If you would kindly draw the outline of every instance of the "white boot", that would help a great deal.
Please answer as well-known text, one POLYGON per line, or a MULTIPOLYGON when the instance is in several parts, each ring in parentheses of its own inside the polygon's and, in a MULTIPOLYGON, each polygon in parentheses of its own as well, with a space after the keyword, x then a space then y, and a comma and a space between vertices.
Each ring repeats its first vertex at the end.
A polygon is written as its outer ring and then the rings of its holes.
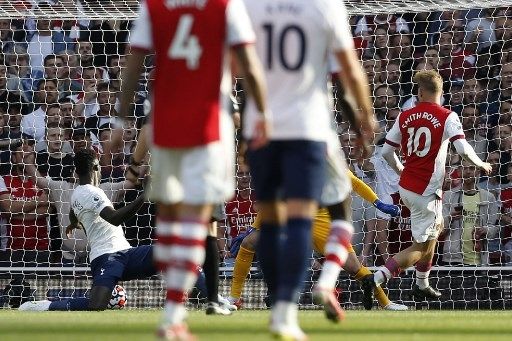
POLYGON ((408 309, 408 307, 406 305, 400 304, 393 302, 391 302, 383 308, 384 310, 397 311, 407 311, 408 309))
POLYGON ((47 300, 44 300, 40 301, 28 301, 20 305, 21 306, 17 310, 24 311, 48 311, 51 303, 51 301, 47 300))

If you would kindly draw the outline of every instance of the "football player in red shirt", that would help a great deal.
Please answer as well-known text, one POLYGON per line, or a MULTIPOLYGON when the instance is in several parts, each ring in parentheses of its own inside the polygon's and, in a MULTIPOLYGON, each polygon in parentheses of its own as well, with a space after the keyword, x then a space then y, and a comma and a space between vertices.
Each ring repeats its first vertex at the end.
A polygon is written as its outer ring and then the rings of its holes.
POLYGON ((488 174, 492 169, 491 165, 482 161, 466 140, 462 126, 457 114, 441 106, 440 102, 443 86, 443 78, 434 70, 425 70, 417 73, 413 79, 417 85, 419 102, 414 108, 401 113, 388 133, 382 152, 383 156, 393 169, 400 175, 399 188, 400 197, 410 211, 411 229, 414 244, 390 258, 374 275, 368 275, 362 282, 364 294, 363 303, 367 309, 371 309, 373 302, 373 288, 386 282, 391 278, 399 275, 402 270, 415 264, 416 270, 416 280, 412 293, 416 299, 432 299, 440 297, 440 292, 430 286, 428 280, 437 239, 443 226, 442 205, 441 197, 444 178, 447 151, 450 141, 454 144, 457 153, 488 174), (405 168, 395 153, 394 149, 401 149, 405 163, 405 168))
POLYGON ((146 55, 154 52, 156 68, 153 85, 152 142, 151 156, 152 170, 152 183, 148 196, 157 203, 157 239, 154 256, 165 276, 167 291, 164 315, 158 335, 168 339, 192 339, 184 322, 186 311, 184 306, 185 294, 195 283, 198 265, 203 263, 205 251, 204 247, 213 204, 219 204, 231 198, 234 192, 234 132, 232 119, 229 115, 229 96, 232 86, 229 52, 233 52, 246 86, 246 91, 254 96, 258 112, 257 129, 254 133, 252 141, 256 146, 266 145, 265 91, 261 67, 253 45, 255 38, 244 3, 240 0, 176 1, 147 0, 142 2, 138 18, 130 35, 131 53, 127 61, 127 69, 124 74, 120 113, 121 117, 126 116, 138 83, 146 55))

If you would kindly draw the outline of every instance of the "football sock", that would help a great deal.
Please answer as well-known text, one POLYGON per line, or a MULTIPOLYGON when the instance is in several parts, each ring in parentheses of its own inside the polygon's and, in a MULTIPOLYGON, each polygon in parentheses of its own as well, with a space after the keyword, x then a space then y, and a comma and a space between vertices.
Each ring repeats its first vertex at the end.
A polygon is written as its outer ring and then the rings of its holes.
POLYGON ((293 302, 297 302, 299 293, 302 288, 312 251, 311 233, 312 219, 302 218, 290 218, 284 230, 285 238, 279 250, 278 257, 272 260, 278 263, 278 282, 276 296, 276 301, 293 302))
POLYGON ((383 283, 387 282, 390 279, 399 275, 402 270, 401 269, 398 264, 393 258, 389 258, 386 262, 385 265, 380 267, 378 271, 374 274, 374 280, 376 285, 379 286, 383 283))
POLYGON ((262 223, 257 248, 258 258, 259 264, 263 273, 265 281, 268 287, 268 291, 272 293, 270 299, 272 304, 274 301, 273 296, 274 296, 276 287, 278 270, 277 264, 278 256, 278 252, 280 245, 280 240, 281 228, 276 224, 262 223))
POLYGON ((293 302, 277 301, 275 305, 272 310, 272 317, 271 319, 272 323, 284 324, 291 325, 298 325, 298 306, 293 302))
POLYGON ((207 292, 207 298, 209 302, 214 302, 218 303, 218 296, 219 274, 219 254, 217 242, 217 238, 212 236, 207 236, 206 241, 205 261, 204 263, 203 270, 205 275, 207 292))
MULTIPOLYGON (((377 286, 374 290, 375 297, 377 300, 380 306, 383 307, 387 306, 391 302, 381 286, 377 286)), ((354 275, 354 278, 358 281, 359 281, 364 277, 371 274, 371 271, 367 268, 365 266, 361 266, 361 267, 358 272, 354 275)))
POLYGON ((243 288, 246 279, 249 273, 250 269, 255 253, 255 252, 247 249, 241 246, 235 260, 233 272, 233 276, 230 294, 231 297, 236 299, 240 298, 243 288))
POLYGON ((88 310, 89 304, 89 299, 84 297, 79 298, 65 299, 64 300, 52 301, 50 305, 48 310, 53 311, 84 311, 88 310))
POLYGON ((347 250, 350 246, 351 239, 353 232, 353 227, 349 222, 341 220, 335 220, 331 222, 331 230, 326 244, 324 253, 325 255, 325 261, 317 284, 320 288, 329 289, 334 289, 340 272, 348 256, 348 252, 347 250))
POLYGON ((416 283, 420 289, 424 289, 428 287, 429 285, 429 276, 432 265, 432 262, 419 262, 415 264, 416 270, 416 283))
POLYGON ((166 221, 158 218, 157 223, 157 241, 154 247, 154 257, 157 265, 163 272, 166 283, 166 301, 164 311, 163 325, 166 326, 182 323, 186 313, 184 303, 186 298, 186 294, 196 282, 199 264, 203 264, 205 256, 205 241, 207 233, 207 229, 205 223, 187 221, 187 222, 166 221))

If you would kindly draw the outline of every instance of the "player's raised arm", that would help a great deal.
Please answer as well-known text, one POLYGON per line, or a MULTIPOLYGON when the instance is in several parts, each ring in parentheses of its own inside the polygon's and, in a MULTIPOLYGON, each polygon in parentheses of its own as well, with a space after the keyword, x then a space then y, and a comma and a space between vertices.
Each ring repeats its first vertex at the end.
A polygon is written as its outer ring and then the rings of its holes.
POLYGON ((123 223, 127 220, 134 216, 143 204, 144 202, 144 195, 141 195, 132 202, 121 208, 117 210, 110 206, 106 206, 100 213, 100 217, 102 218, 112 225, 117 226, 123 223))
POLYGON ((483 161, 478 157, 473 148, 467 141, 464 136, 462 129, 462 126, 458 117, 454 112, 449 118, 453 121, 447 124, 447 129, 452 129, 452 134, 456 129, 461 131, 463 135, 457 134, 453 134, 453 137, 450 139, 454 145, 456 150, 459 155, 473 164, 477 167, 484 171, 486 174, 490 174, 492 170, 492 166, 488 163, 483 161))

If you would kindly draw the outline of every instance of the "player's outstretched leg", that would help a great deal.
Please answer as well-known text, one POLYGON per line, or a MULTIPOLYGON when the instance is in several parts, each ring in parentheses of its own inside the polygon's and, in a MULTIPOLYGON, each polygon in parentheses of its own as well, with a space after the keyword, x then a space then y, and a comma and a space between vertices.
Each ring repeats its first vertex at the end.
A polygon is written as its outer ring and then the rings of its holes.
POLYGON ((212 236, 208 236, 206 240, 205 259, 203 269, 205 276, 208 303, 205 311, 207 315, 231 315, 231 309, 220 304, 218 291, 219 277, 219 256, 217 241, 217 237, 212 236))
POLYGON ((352 248, 351 244, 351 240, 353 232, 353 225, 349 222, 350 216, 350 200, 344 200, 341 204, 333 205, 328 208, 331 219, 331 227, 328 239, 324 249, 325 261, 318 281, 313 290, 313 298, 315 303, 323 305, 327 319, 337 322, 344 319, 344 313, 334 292, 339 274, 347 259, 349 252, 352 248))
POLYGON ((234 266, 232 283, 230 293, 229 302, 234 305, 240 310, 242 306, 242 302, 241 295, 245 281, 250 271, 250 268, 254 258, 255 252, 255 248, 259 235, 259 230, 254 230, 244 238, 237 253, 234 266))
MULTIPOLYGON (((372 274, 370 270, 366 267, 362 265, 354 252, 349 252, 349 255, 345 264, 344 269, 348 273, 353 276, 355 280, 361 282, 363 278, 367 276, 372 274)), ((408 310, 407 306, 390 301, 390 300, 385 292, 382 287, 379 286, 374 288, 374 295, 380 307, 385 310, 402 311, 408 310)))

